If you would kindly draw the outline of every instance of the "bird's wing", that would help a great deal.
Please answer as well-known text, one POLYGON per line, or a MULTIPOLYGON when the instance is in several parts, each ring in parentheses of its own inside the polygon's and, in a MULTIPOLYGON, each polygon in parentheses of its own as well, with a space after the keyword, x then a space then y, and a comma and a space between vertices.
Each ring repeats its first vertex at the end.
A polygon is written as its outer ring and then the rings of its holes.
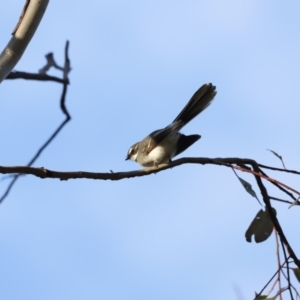
MULTIPOLYGON (((163 140, 172 132, 174 131, 178 131, 182 126, 182 121, 179 120, 179 121, 174 122, 169 125, 166 127, 165 128, 154 131, 147 137, 143 140, 149 140, 146 146, 145 147, 144 151, 148 154, 163 140)), ((143 141, 140 143, 143 144, 143 141)))

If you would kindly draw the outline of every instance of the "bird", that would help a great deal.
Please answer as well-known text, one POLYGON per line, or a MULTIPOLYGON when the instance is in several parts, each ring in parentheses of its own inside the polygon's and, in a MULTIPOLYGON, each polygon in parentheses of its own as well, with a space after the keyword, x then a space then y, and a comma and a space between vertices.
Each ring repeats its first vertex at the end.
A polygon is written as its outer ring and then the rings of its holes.
POLYGON ((202 85, 194 94, 172 123, 165 127, 166 128, 156 130, 151 133, 142 140, 132 145, 129 149, 125 160, 131 160, 136 162, 143 167, 149 167, 158 166, 158 165, 171 162, 173 158, 184 151, 201 138, 200 134, 185 135, 179 132, 181 129, 211 104, 217 92, 216 87, 212 83, 208 83, 202 85))

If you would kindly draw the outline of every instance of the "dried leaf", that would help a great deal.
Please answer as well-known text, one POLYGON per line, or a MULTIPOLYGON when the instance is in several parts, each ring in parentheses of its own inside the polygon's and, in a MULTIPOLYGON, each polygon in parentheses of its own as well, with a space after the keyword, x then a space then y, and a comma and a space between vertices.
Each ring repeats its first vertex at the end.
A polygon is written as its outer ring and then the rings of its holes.
POLYGON ((255 192, 252 188, 252 185, 243 179, 238 176, 237 176, 243 186, 248 193, 252 196, 256 198, 260 205, 262 205, 257 196, 255 192))
POLYGON ((282 156, 279 155, 279 154, 272 150, 268 149, 267 150, 271 152, 275 155, 275 156, 279 158, 284 168, 286 169, 282 156))
MULTIPOLYGON (((261 209, 256 215, 255 217, 248 228, 245 234, 246 239, 247 243, 252 241, 252 237, 254 234, 254 239, 256 243, 259 243, 264 241, 268 239, 272 233, 273 229, 273 224, 271 220, 270 216, 267 210, 265 210, 265 211, 261 209)), ((276 211, 273 207, 272 209, 273 211, 276 216, 276 211)))
POLYGON ((267 150, 271 152, 281 160, 282 160, 282 156, 279 155, 279 154, 272 150, 268 149, 267 150))
POLYGON ((257 296, 257 293, 256 296, 255 300, 266 300, 268 296, 267 295, 263 295, 257 296))
POLYGON ((299 283, 300 281, 300 269, 298 268, 292 268, 293 271, 295 276, 298 281, 299 283))

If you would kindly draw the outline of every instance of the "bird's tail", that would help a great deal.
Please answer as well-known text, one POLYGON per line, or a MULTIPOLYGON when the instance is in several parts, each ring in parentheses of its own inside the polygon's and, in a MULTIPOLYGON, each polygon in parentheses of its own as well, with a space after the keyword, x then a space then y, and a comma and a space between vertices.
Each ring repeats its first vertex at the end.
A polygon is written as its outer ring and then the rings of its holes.
POLYGON ((205 84, 200 87, 191 98, 189 101, 173 122, 180 121, 182 121, 183 125, 183 126, 189 122, 204 110, 210 105, 217 92, 216 91, 216 87, 210 83, 209 84, 205 84))

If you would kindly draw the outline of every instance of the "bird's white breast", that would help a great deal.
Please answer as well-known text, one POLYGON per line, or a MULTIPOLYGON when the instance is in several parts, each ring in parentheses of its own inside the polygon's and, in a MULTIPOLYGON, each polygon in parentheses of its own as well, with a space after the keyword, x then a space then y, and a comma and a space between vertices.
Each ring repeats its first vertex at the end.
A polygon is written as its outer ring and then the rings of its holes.
POLYGON ((179 136, 179 135, 176 131, 176 134, 171 134, 168 136, 160 143, 147 155, 141 155, 140 158, 138 154, 137 160, 141 165, 146 166, 150 166, 157 165, 163 163, 168 163, 174 156, 176 152, 177 143, 179 136))

